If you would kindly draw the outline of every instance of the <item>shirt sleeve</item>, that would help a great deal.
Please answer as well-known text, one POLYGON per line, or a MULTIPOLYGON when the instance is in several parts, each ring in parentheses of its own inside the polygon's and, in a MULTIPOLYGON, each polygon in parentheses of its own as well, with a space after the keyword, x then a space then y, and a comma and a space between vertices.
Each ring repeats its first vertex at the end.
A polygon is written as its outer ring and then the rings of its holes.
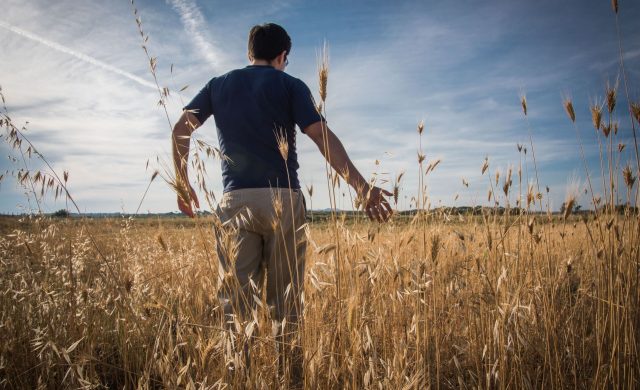
POLYGON ((314 123, 320 121, 326 121, 318 111, 312 93, 306 84, 302 81, 294 78, 292 96, 292 108, 294 121, 303 133, 305 128, 314 123))
POLYGON ((196 95, 183 109, 191 111, 202 125, 213 113, 211 90, 213 79, 207 83, 196 95))

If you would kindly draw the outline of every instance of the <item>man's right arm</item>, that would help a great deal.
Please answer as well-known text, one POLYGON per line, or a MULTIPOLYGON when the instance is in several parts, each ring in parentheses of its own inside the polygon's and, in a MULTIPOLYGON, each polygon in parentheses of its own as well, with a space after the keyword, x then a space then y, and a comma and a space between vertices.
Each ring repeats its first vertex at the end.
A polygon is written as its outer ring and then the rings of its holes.
POLYGON ((177 200, 179 209, 190 217, 194 216, 192 204, 199 208, 198 199, 194 190, 190 184, 188 177, 188 160, 190 145, 191 135, 193 131, 200 126, 200 122, 195 115, 185 110, 180 118, 173 127, 172 136, 172 151, 175 170, 175 180, 178 187, 177 200))
POLYGON ((348 183, 351 187, 355 189, 360 197, 365 200, 364 209, 371 220, 375 219, 381 222, 388 220, 393 211, 384 196, 392 196, 390 192, 371 185, 367 182, 353 164, 348 155, 343 145, 336 135, 329 129, 325 122, 318 121, 304 128, 304 133, 308 135, 318 147, 320 151, 329 163, 348 183))

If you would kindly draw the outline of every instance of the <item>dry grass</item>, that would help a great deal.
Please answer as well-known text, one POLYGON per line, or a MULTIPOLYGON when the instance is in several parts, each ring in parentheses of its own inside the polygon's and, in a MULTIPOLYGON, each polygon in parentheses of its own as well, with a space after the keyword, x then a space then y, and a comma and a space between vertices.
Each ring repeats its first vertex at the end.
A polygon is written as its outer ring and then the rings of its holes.
MULTIPOLYGON (((325 224, 311 226, 304 317, 305 384, 310 388, 423 388, 428 385, 444 387, 566 387, 614 384, 633 389, 638 379, 637 330, 638 322, 638 219, 632 215, 615 215, 604 221, 606 241, 586 244, 584 239, 598 231, 598 222, 589 217, 548 222, 538 216, 532 230, 518 217, 511 217, 506 224, 488 225, 479 217, 446 218, 438 213, 427 216, 426 253, 415 225, 400 222, 378 227, 339 221, 343 305, 338 304, 335 272, 337 255, 332 230, 325 224)), ((263 389, 281 385, 273 326, 259 305, 253 317, 228 331, 222 322, 215 301, 217 265, 208 255, 212 243, 183 219, 153 221, 125 219, 80 221, 35 219, 5 222, 0 242, 2 329, 1 335, 3 385, 17 388, 99 386, 117 387, 244 386, 263 389), (99 243, 117 277, 111 280, 91 243, 86 230, 100 230, 99 243), (242 358, 245 344, 249 347, 249 364, 242 358)), ((209 227, 212 221, 201 220, 196 223, 209 227)))

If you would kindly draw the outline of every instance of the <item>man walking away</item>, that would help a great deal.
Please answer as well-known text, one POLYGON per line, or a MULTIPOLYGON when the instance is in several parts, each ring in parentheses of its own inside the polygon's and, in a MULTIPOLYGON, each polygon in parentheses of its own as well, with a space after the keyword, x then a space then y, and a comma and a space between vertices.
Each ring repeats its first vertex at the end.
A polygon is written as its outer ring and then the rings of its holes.
POLYGON ((311 92, 304 82, 285 73, 292 40, 281 26, 269 23, 255 26, 249 32, 248 53, 250 65, 211 79, 184 109, 183 114, 174 127, 172 136, 176 181, 184 185, 189 195, 178 196, 178 208, 188 216, 194 217, 193 206, 199 207, 197 196, 188 181, 188 158, 191 133, 209 117, 214 115, 220 149, 227 158, 221 161, 224 192, 217 211, 230 237, 217 234, 220 280, 218 295, 226 317, 247 315, 254 305, 253 286, 261 286, 261 278, 266 272, 266 301, 273 310, 273 318, 295 326, 299 323, 302 312, 300 297, 303 288, 306 244, 304 232, 298 229, 305 223, 305 205, 297 174, 296 125, 313 140, 334 169, 345 176, 349 183, 365 201, 364 209, 372 220, 386 221, 391 214, 391 208, 384 196, 390 193, 368 183, 353 165, 342 144, 317 111, 311 92))

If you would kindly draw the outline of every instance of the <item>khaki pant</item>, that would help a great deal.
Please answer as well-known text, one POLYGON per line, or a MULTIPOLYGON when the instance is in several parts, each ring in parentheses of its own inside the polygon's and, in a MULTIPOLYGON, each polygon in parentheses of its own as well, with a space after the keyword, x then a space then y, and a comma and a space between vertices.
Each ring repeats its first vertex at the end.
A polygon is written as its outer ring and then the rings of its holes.
POLYGON ((305 222, 305 207, 304 196, 300 190, 261 188, 235 190, 225 193, 218 207, 218 214, 223 224, 223 229, 216 234, 219 262, 219 284, 218 297, 226 315, 247 315, 261 297, 257 289, 262 289, 263 277, 266 277, 265 288, 267 304, 271 307, 273 318, 281 321, 286 318, 288 324, 296 324, 302 314, 302 305, 300 294, 303 289, 306 245, 306 237, 304 229, 300 229, 305 222))

